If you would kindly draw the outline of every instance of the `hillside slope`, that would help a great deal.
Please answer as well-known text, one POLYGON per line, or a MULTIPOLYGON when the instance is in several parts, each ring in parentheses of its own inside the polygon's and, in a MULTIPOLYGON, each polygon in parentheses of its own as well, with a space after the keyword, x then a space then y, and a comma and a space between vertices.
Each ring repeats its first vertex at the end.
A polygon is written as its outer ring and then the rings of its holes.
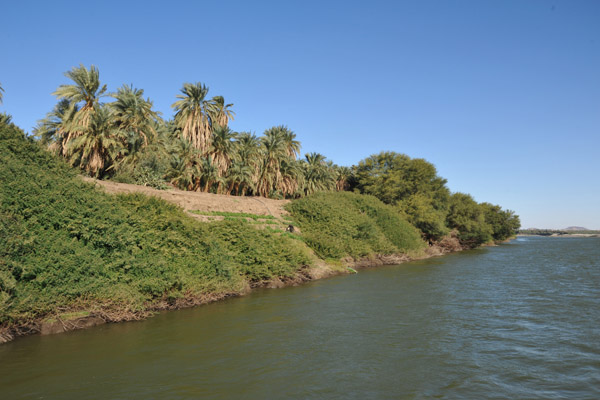
POLYGON ((86 182, 62 161, 57 159, 13 125, 0 124, 0 343, 22 334, 84 327, 97 321, 115 321, 143 318, 154 310, 189 306, 247 292, 252 287, 274 283, 296 282, 327 274, 342 267, 327 266, 312 252, 328 258, 365 257, 422 249, 424 245, 417 230, 394 217, 400 230, 389 224, 390 210, 376 199, 352 194, 333 193, 305 198, 295 208, 285 201, 156 190, 143 187, 105 182, 86 182), (292 220, 308 232, 307 237, 273 228, 292 220), (333 254, 321 251, 329 237, 337 237, 333 254), (197 219, 211 219, 211 224, 197 219), (337 203, 338 212, 331 208, 337 203), (343 213, 342 225, 338 220, 343 213))
POLYGON ((0 326, 5 328, 26 326, 33 331, 39 330, 38 320, 46 315, 77 310, 93 310, 109 320, 136 318, 153 309, 199 303, 228 295, 243 293, 257 283, 273 279, 291 279, 313 261, 314 257, 304 243, 290 235, 285 236, 265 229, 258 229, 244 219, 217 221, 207 224, 193 220, 178 207, 155 198, 139 194, 113 195, 103 193, 77 177, 73 171, 61 161, 57 160, 14 126, 2 125, 0 130, 0 326))

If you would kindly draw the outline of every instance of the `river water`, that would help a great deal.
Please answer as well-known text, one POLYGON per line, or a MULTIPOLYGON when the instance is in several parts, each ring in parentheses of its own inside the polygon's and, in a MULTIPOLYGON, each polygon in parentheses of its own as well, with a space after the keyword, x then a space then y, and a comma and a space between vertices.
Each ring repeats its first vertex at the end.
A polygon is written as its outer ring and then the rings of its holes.
POLYGON ((105 325, 88 330, 50 336, 31 336, 0 346, 0 398, 89 399, 166 399, 189 398, 222 399, 387 399, 410 398, 600 398, 600 239, 521 237, 508 244, 399 265, 360 270, 358 274, 331 278, 301 286, 274 290, 263 289, 247 296, 187 310, 164 313, 143 322, 105 325))

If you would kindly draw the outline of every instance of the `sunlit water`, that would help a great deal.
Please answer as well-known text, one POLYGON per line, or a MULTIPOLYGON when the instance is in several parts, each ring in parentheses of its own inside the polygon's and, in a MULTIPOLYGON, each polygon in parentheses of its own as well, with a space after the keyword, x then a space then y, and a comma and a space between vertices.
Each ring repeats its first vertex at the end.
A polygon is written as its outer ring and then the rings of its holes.
POLYGON ((59 399, 112 398, 167 399, 181 398, 238 399, 312 398, 317 399, 479 398, 600 398, 600 238, 550 238, 526 237, 501 246, 400 265, 363 270, 358 274, 331 278, 298 287, 259 291, 251 295, 189 310, 165 313, 144 322, 108 325, 62 335, 26 337, 0 347, 0 399, 25 398, 52 398, 59 399))

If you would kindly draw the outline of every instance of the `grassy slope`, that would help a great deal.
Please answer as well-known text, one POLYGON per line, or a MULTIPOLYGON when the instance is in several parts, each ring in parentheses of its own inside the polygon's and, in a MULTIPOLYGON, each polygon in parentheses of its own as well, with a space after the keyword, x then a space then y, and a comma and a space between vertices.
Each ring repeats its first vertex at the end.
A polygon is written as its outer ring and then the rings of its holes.
POLYGON ((249 282, 294 275, 298 267, 310 262, 310 253, 302 242, 289 237, 281 237, 264 230, 259 230, 246 221, 224 221, 205 224, 192 220, 177 207, 158 199, 139 195, 112 196, 95 191, 92 186, 77 179, 73 171, 40 148, 37 143, 25 139, 22 132, 13 127, 0 126, 0 324, 17 323, 77 304, 83 307, 98 303, 117 310, 143 310, 149 302, 161 299, 173 300, 185 296, 200 296, 207 293, 239 293, 249 282))
POLYGON ((76 177, 75 171, 51 155, 13 126, 0 125, 0 327, 20 324, 45 315, 77 309, 98 309, 119 312, 143 312, 155 304, 212 295, 240 293, 253 283, 279 277, 290 277, 313 259, 309 246, 322 258, 337 259, 347 256, 359 257, 377 253, 414 252, 424 247, 417 230, 406 222, 391 208, 373 197, 346 193, 322 193, 290 203, 289 210, 303 231, 301 237, 287 233, 281 234, 270 229, 260 229, 244 218, 227 218, 223 221, 201 223, 185 215, 181 209, 162 200, 137 194, 115 196, 102 193, 76 177))
POLYGON ((331 192, 321 192, 309 197, 297 200, 291 203, 287 207, 301 228, 304 240, 320 257, 328 259, 338 259, 345 256, 362 257, 372 254, 386 254, 412 252, 423 249, 425 245, 418 230, 403 219, 394 208, 383 203, 373 196, 355 194, 348 192, 335 193, 331 192))

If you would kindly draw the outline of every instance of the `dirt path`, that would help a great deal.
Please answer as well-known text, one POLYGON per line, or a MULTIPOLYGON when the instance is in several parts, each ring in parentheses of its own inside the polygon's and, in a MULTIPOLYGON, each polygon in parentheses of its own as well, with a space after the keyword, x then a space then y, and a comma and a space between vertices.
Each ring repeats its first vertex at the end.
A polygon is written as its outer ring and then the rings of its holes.
POLYGON ((248 213, 250 214, 272 216, 281 221, 281 217, 289 214, 282 208, 290 200, 277 200, 260 197, 247 196, 245 197, 237 196, 221 195, 199 192, 184 191, 176 189, 160 190, 149 187, 108 181, 97 180, 90 178, 82 177, 83 181, 94 183, 108 193, 114 194, 125 193, 140 193, 151 196, 157 197, 182 207, 188 214, 202 221, 209 221, 221 219, 224 217, 199 215, 191 211, 212 212, 248 213))

